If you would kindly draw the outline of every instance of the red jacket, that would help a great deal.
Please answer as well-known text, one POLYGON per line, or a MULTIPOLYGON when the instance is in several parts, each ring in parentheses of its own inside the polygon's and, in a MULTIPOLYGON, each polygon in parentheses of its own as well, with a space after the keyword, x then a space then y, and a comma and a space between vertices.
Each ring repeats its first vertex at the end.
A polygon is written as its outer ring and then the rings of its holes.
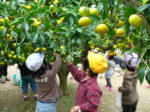
POLYGON ((76 95, 76 105, 80 107, 81 112, 98 112, 98 107, 100 103, 100 99, 102 95, 102 92, 98 85, 97 81, 97 77, 92 77, 86 80, 82 80, 86 77, 86 74, 76 68, 74 65, 70 64, 71 65, 68 65, 73 76, 76 81, 80 83, 79 84, 76 95))

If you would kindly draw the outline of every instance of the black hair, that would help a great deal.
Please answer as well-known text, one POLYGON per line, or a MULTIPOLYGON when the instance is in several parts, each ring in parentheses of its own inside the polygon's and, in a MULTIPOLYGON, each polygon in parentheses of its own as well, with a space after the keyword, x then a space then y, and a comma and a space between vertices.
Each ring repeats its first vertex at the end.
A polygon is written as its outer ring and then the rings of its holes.
POLYGON ((125 63, 126 65, 127 70, 134 72, 135 70, 136 69, 129 66, 125 63))
POLYGON ((109 61, 110 60, 114 60, 114 56, 108 56, 109 61))
POLYGON ((44 73, 45 75, 46 70, 48 70, 52 69, 52 64, 49 63, 44 59, 42 66, 35 72, 34 71, 33 77, 36 78, 40 78, 44 73))
POLYGON ((99 74, 94 73, 90 68, 88 59, 86 58, 88 57, 84 57, 82 60, 83 68, 85 72, 88 68, 89 70, 89 74, 91 77, 95 77, 99 74))

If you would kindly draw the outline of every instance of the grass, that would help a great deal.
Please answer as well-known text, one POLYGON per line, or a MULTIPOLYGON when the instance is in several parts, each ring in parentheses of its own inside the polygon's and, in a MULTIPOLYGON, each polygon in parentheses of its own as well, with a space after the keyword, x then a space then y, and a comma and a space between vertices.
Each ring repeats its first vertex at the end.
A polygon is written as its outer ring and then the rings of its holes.
POLYGON ((69 84, 68 86, 67 95, 60 98, 60 99, 57 104, 57 112, 70 112, 71 109, 74 105, 75 93, 76 88, 75 90, 74 84, 69 84))
MULTIPOLYGON (((29 101, 24 102, 22 98, 22 94, 20 89, 19 88, 15 91, 8 91, 2 92, 4 93, 0 95, 4 97, 0 97, 0 112, 35 112, 36 101, 34 100, 32 92, 29 97, 30 97, 29 101)), ((57 112, 70 112, 70 110, 73 106, 74 104, 75 90, 76 90, 73 84, 69 84, 68 87, 67 91, 67 95, 66 96, 62 96, 57 103, 57 112)))
MULTIPOLYGON (((16 90, 4 91, 0 91, 1 95, 0 93, 0 112, 35 112, 36 101, 33 98, 33 94, 30 94, 30 98, 29 101, 25 102, 24 102, 22 98, 22 94, 19 87, 18 89, 16 86, 16 90)), ((62 96, 57 103, 57 112, 70 112, 71 109, 74 105, 76 89, 76 86, 78 85, 71 83, 68 84, 67 94, 66 96, 62 96)), ((115 112, 115 106, 114 102, 115 98, 115 91, 108 92, 108 91, 104 89, 103 91, 103 95, 101 99, 101 103, 99 108, 100 112, 115 112)), ((142 105, 138 104, 138 108, 137 112, 149 112, 150 107, 149 106, 149 101, 147 100, 144 100, 145 103, 142 105), (147 103, 145 102, 147 101, 147 103)))

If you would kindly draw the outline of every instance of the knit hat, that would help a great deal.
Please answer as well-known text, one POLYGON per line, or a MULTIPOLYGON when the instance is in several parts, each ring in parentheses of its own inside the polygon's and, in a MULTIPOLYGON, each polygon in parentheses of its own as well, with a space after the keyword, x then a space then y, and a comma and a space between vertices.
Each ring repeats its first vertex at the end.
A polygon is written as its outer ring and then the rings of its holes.
POLYGON ((131 68, 136 68, 136 67, 139 62, 138 58, 138 54, 134 53, 130 53, 132 54, 125 54, 125 63, 131 68))
POLYGON ((26 60, 26 65, 28 69, 32 71, 36 71, 42 66, 44 58, 44 54, 42 53, 33 53, 29 55, 26 60))
POLYGON ((107 60, 104 58, 105 57, 100 54, 95 53, 91 51, 88 53, 88 57, 89 65, 92 71, 97 74, 99 73, 103 74, 102 73, 106 72, 108 65, 107 60))

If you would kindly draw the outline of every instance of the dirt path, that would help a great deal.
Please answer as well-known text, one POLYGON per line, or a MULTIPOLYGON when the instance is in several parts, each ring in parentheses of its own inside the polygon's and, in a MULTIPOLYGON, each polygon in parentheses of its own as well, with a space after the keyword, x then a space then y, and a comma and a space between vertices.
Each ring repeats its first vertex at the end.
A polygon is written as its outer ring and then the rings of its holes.
MULTIPOLYGON (((13 74, 17 73, 18 71, 15 66, 10 66, 8 69, 8 77, 12 80, 9 82, 4 83, 6 84, 0 84, 0 112, 24 112, 22 111, 20 111, 20 109, 23 110, 26 112, 32 112, 27 110, 26 109, 24 106, 26 102, 25 103, 22 99, 21 88, 13 85, 12 78, 13 74), (25 108, 23 109, 20 108, 25 108)), ((116 90, 112 91, 109 91, 104 88, 105 83, 106 83, 104 78, 98 78, 98 81, 101 88, 103 92, 103 96, 101 102, 101 104, 100 108, 101 112, 115 112, 115 97, 117 93, 117 88, 122 84, 122 76, 118 76, 120 77, 112 77, 112 82, 113 86, 116 90)), ((149 98, 150 89, 149 89, 144 86, 147 86, 147 84, 145 81, 141 86, 138 81, 138 88, 139 94, 140 96, 138 105, 137 112, 150 112, 150 96, 149 98)), ((69 82, 73 83, 77 83, 72 79, 71 80, 69 76, 68 79, 70 80, 69 82)), ((32 101, 30 101, 34 103, 36 102, 32 101)), ((30 106, 29 104, 28 106, 30 106)), ((32 111, 34 112, 34 110, 32 111)))

